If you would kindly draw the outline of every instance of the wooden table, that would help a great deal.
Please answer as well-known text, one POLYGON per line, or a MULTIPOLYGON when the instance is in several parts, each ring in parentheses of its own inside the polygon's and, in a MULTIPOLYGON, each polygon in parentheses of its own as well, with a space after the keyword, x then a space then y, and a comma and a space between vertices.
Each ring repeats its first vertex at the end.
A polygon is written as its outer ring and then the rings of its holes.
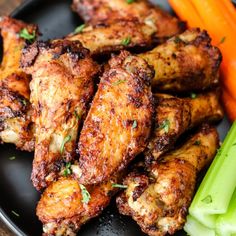
MULTIPOLYGON (((5 15, 7 15, 12 12, 15 8, 21 4, 24 0, 0 0, 0 16, 5 15)), ((0 236, 14 236, 14 235, 0 219, 0 236)))

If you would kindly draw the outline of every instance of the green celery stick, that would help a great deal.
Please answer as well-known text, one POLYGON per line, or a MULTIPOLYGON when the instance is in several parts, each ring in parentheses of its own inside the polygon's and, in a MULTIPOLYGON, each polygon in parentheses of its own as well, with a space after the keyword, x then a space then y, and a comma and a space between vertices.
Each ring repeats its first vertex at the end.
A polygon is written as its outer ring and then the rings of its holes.
MULTIPOLYGON (((216 229, 217 233, 221 236, 228 236, 235 235, 236 233, 236 188, 235 190, 231 200, 228 208, 227 213, 224 214, 219 216, 217 219, 216 224, 216 229)), ((235 157, 236 159, 236 154, 235 157)))
POLYGON ((188 215, 187 218, 187 220, 184 227, 185 233, 186 231, 188 235, 193 236, 214 236, 216 235, 214 230, 206 227, 200 223, 194 218, 192 216, 188 215))
POLYGON ((228 206, 236 186, 236 122, 234 122, 222 146, 218 152, 202 182, 197 192, 189 209, 190 215, 207 227, 211 228, 215 228, 216 221, 219 214, 223 214, 226 213, 228 206))

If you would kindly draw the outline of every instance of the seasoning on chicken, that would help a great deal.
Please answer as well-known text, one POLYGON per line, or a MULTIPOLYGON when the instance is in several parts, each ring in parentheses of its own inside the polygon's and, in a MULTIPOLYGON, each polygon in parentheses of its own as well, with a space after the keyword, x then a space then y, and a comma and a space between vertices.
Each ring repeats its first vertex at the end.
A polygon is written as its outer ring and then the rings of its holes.
POLYGON ((118 190, 115 186, 120 180, 121 176, 113 175, 107 182, 94 186, 86 186, 79 184, 78 180, 74 179, 71 177, 64 177, 53 183, 48 187, 42 195, 37 207, 36 213, 43 225, 44 236, 54 235, 61 236, 75 236, 77 231, 80 229, 81 225, 85 224, 89 220, 97 216, 101 213, 110 202, 111 198, 118 190))
POLYGON ((133 171, 125 178, 124 183, 128 188, 117 198, 117 205, 120 213, 126 215, 130 215, 139 225, 144 232, 151 236, 160 236, 168 234, 173 234, 178 230, 182 228, 185 222, 188 209, 191 202, 196 184, 196 178, 198 173, 211 162, 217 150, 219 141, 217 132, 215 128, 211 128, 206 125, 180 148, 163 156, 161 159, 149 166, 144 170, 133 171))
POLYGON ((156 112, 155 119, 155 126, 145 152, 145 157, 147 162, 151 162, 152 160, 156 160, 164 153, 174 148, 174 145, 178 138, 186 131, 204 122, 214 122, 218 121, 223 118, 224 115, 223 110, 219 101, 220 96, 219 91, 214 91, 201 94, 192 94, 192 98, 180 98, 169 95, 163 94, 155 94, 155 101, 156 103, 155 108, 156 112))
POLYGON ((126 21, 133 21, 137 20, 145 24, 152 29, 156 31, 155 35, 156 41, 161 42, 166 39, 181 32, 185 28, 185 24, 169 14, 158 7, 151 4, 146 0, 138 0, 128 4, 128 1, 122 0, 74 0, 72 5, 72 9, 77 12, 84 21, 90 23, 88 24, 96 25, 100 23, 106 24, 110 24, 114 22, 125 20, 126 21))
POLYGON ((29 89, 29 84, 31 76, 24 73, 20 67, 20 58, 22 49, 28 41, 21 32, 25 31, 32 37, 37 38, 37 27, 31 24, 27 24, 19 20, 16 20, 9 17, 2 17, 0 20, 0 25, 1 35, 3 39, 3 58, 0 69, 0 138, 0 142, 11 143, 15 144, 17 148, 27 151, 33 151, 34 147, 34 141, 32 125, 30 117, 31 107, 29 101, 30 92, 29 89))
POLYGON ((151 91, 151 80, 153 76, 153 71, 144 60, 124 51, 118 56, 112 58, 109 62, 109 69, 106 70, 102 77, 95 96, 81 132, 79 143, 79 148, 80 156, 79 163, 82 173, 80 181, 84 184, 93 184, 101 182, 107 179, 116 172, 125 168, 134 157, 143 151, 147 143, 151 128, 153 113, 153 99, 151 91))
POLYGON ((65 164, 72 160, 74 156, 78 131, 81 121, 87 110, 87 105, 93 94, 93 77, 98 73, 98 67, 96 63, 92 61, 88 50, 84 48, 77 42, 72 42, 64 40, 59 40, 55 42, 37 42, 24 49, 21 61, 23 67, 26 73, 32 74, 32 80, 30 84, 31 94, 30 99, 34 111, 33 120, 35 124, 35 134, 36 140, 32 174, 31 178, 34 186, 38 191, 44 188, 58 177, 58 173, 65 164))
POLYGON ((144 54, 139 54, 139 56, 146 60, 149 64, 154 67, 155 72, 155 76, 152 82, 152 86, 157 88, 158 90, 163 91, 179 92, 197 90, 202 91, 219 83, 219 69, 222 58, 220 50, 218 48, 211 45, 211 40, 206 31, 201 31, 198 29, 190 29, 181 34, 170 39, 165 43, 144 54))

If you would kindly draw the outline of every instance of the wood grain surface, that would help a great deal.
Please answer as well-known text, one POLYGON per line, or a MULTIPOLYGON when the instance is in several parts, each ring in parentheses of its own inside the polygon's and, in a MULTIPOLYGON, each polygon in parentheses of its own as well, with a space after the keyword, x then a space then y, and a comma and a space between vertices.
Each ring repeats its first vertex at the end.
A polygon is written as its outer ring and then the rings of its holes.
MULTIPOLYGON (((0 0, 0 16, 4 15, 8 15, 9 14, 18 6, 24 1, 22 0, 0 0)), ((0 236, 14 236, 14 232, 13 234, 4 223, 0 220, 0 236)))

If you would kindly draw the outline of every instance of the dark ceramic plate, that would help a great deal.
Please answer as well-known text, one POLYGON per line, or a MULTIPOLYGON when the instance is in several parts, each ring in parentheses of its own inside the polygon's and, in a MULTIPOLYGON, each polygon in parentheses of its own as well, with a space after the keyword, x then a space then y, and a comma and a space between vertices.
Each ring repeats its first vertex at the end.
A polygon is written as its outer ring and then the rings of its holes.
MULTIPOLYGON (((39 195, 32 186, 30 179, 31 167, 33 154, 17 151, 13 145, 0 145, 0 216, 9 227, 18 235, 38 236, 42 234, 42 226, 35 214, 35 207, 39 199, 39 195), (17 157, 14 161, 8 159, 13 156, 17 157), (14 214, 15 211, 19 217, 14 214)), ((74 30, 74 28, 82 23, 76 14, 72 13, 70 8, 71 0, 31 0, 26 2, 12 13, 12 16, 30 23, 35 23, 39 25, 40 30, 43 34, 42 39, 57 38, 64 36, 74 30)), ((136 224, 130 218, 119 215, 116 208, 113 200, 112 204, 108 207, 100 217, 92 220, 79 231, 79 236, 91 236, 95 235, 106 236, 140 236, 144 235, 136 224)), ((218 127, 222 140, 229 128, 229 124, 225 119, 218 127)), ((157 1, 153 0, 167 10, 172 11, 166 1, 161 0, 157 1)), ((185 235, 183 231, 175 235, 185 235)))

